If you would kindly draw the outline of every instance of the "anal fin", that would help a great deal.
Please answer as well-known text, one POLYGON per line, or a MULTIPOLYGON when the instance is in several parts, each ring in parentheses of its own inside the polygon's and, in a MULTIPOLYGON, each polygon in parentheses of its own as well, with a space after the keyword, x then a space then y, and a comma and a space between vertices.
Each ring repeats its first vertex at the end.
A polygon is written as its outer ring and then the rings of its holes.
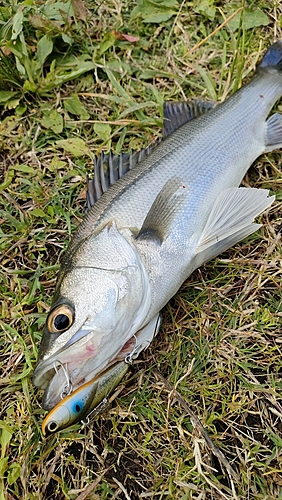
POLYGON ((261 225, 253 222, 255 218, 275 201, 275 196, 269 196, 269 190, 250 188, 229 188, 220 194, 215 203, 210 214, 198 246, 196 250, 197 258, 202 263, 216 256, 229 248, 258 229, 261 225))

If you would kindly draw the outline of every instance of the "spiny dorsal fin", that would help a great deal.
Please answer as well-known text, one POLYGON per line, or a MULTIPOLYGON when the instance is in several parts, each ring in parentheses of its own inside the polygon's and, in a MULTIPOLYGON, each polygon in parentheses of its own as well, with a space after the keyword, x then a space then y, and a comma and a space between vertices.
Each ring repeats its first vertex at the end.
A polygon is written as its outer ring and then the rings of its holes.
POLYGON ((94 157, 94 176, 90 179, 87 175, 87 191, 86 195, 87 203, 86 212, 90 209, 101 196, 114 184, 138 163, 150 154, 155 145, 153 145, 141 150, 137 152, 123 153, 118 156, 116 156, 111 153, 106 155, 103 152, 100 158, 94 157))
POLYGON ((164 114, 164 122, 162 134, 163 139, 172 133, 180 127, 186 123, 202 115, 212 109, 216 106, 216 102, 212 101, 208 101, 194 100, 196 101, 184 102, 175 102, 171 101, 165 102, 163 110, 164 114))
POLYGON ((138 163, 150 154, 154 148, 160 141, 168 136, 185 123, 205 113, 213 108, 217 104, 212 101, 206 101, 197 100, 189 102, 175 102, 169 101, 164 103, 164 121, 162 138, 153 145, 141 150, 137 152, 123 153, 117 157, 111 153, 106 155, 103 152, 100 158, 95 157, 94 162, 94 174, 93 179, 87 178, 87 191, 86 195, 87 201, 86 213, 90 209, 101 196, 114 184, 138 163))

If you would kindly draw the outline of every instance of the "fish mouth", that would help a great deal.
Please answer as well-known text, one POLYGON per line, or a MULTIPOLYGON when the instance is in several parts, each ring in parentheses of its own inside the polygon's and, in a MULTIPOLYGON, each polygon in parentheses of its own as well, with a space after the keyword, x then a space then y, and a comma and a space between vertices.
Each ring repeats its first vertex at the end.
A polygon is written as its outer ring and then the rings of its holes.
POLYGON ((80 360, 79 355, 76 358, 68 356, 69 349, 62 350, 55 358, 44 360, 38 364, 34 372, 33 383, 40 388, 45 389, 42 401, 42 405, 43 409, 50 411, 64 398, 94 378, 103 380, 105 374, 111 366, 119 362, 124 361, 131 363, 134 358, 134 353, 136 349, 137 339, 136 334, 127 341, 118 353, 113 359, 107 360, 99 366, 95 365, 95 358, 93 358, 93 364, 96 367, 91 370, 91 357, 86 361, 90 362, 88 371, 83 370, 84 366, 84 362, 80 360), (68 361, 69 358, 73 360, 68 361))
MULTIPOLYGON (((94 379, 102 382, 107 380, 107 370, 116 363, 125 362, 125 364, 131 364, 139 355, 144 350, 149 346, 152 340, 159 330, 161 323, 161 316, 158 312, 150 321, 136 331, 133 324, 130 338, 124 343, 122 347, 118 346, 116 350, 111 346, 105 348, 105 343, 99 345, 98 343, 94 344, 91 335, 87 335, 79 340, 75 343, 40 361, 37 366, 34 373, 33 380, 34 385, 45 390, 42 404, 43 408, 50 412, 59 402, 90 381, 94 379)), ((115 384, 118 385, 119 379, 115 384)))

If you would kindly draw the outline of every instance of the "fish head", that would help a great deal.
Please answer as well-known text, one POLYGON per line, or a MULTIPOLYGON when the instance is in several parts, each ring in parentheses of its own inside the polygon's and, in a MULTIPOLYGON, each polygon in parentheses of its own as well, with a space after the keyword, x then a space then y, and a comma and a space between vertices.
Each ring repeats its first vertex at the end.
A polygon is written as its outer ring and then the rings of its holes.
POLYGON ((59 276, 53 303, 45 324, 42 342, 39 351, 39 360, 34 373, 33 381, 36 386, 45 389, 43 404, 44 409, 51 409, 56 405, 66 390, 66 386, 74 390, 103 372, 112 364, 124 358, 134 345, 134 335, 142 325, 150 306, 151 292, 147 272, 136 249, 119 231, 114 223, 109 223, 101 230, 84 239, 63 262, 59 276))

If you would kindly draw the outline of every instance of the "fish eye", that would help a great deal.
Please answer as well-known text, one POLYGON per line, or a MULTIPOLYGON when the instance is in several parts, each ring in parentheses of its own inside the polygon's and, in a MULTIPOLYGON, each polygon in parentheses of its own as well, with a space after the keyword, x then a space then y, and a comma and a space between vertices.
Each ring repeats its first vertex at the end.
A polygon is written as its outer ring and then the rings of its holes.
POLYGON ((63 332, 69 328, 73 324, 74 318, 74 312, 69 306, 65 305, 61 305, 50 311, 47 320, 47 327, 50 332, 55 333, 59 332, 63 332))

